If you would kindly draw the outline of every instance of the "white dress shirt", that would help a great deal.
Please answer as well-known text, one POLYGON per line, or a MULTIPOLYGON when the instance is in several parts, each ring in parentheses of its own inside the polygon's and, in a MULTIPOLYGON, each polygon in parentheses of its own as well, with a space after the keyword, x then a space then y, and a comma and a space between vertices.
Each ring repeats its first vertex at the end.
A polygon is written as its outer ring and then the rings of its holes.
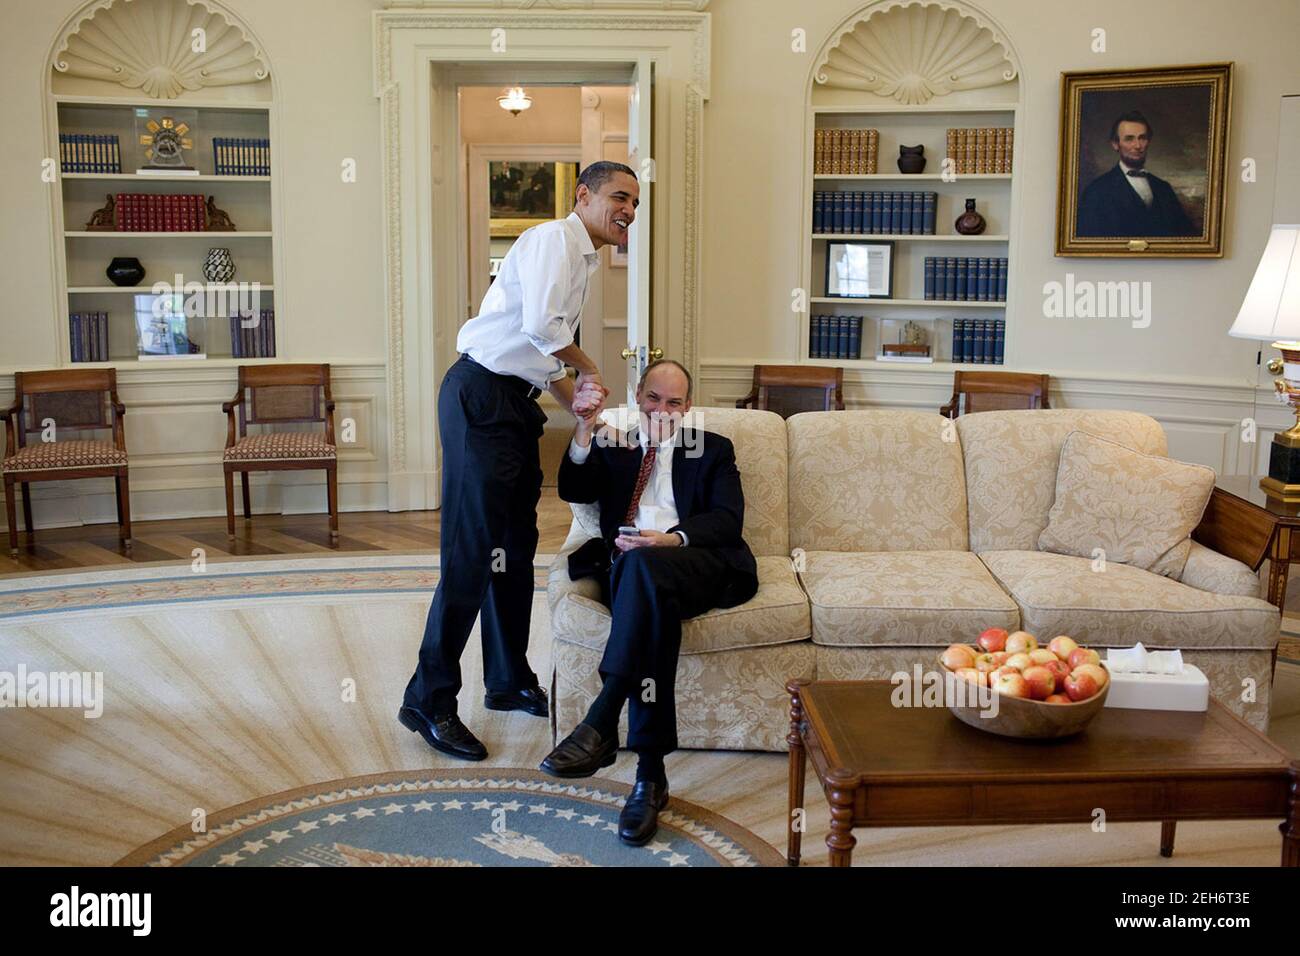
POLYGON ((542 389, 565 374, 562 362, 551 354, 571 344, 588 291, 589 275, 598 267, 599 257, 585 227, 575 211, 564 219, 533 226, 522 233, 505 256, 497 276, 486 293, 477 316, 467 321, 458 334, 457 349, 492 371, 519 377, 542 389))
POLYGON ((1153 192, 1146 175, 1135 176, 1127 175, 1131 171, 1140 167, 1130 167, 1121 160, 1118 164, 1124 173, 1126 179, 1144 204, 1149 208, 1153 205, 1154 199, 1153 192))
MULTIPOLYGON (((666 532, 679 522, 672 482, 672 469, 673 453, 677 438, 676 433, 672 437, 658 445, 655 460, 639 501, 635 524, 639 529, 666 532)), ((585 447, 578 444, 575 437, 570 443, 568 455, 575 464, 584 464, 590 452, 590 444, 585 447)), ((634 436, 644 453, 649 438, 638 429, 634 436)), ((683 545, 688 545, 689 541, 685 533, 679 530, 674 533, 681 537, 683 545)))

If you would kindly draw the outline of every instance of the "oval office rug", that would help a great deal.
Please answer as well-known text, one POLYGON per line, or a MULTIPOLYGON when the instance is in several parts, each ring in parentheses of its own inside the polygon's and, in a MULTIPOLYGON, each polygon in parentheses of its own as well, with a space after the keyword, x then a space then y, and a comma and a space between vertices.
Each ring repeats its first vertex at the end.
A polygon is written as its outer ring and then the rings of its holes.
POLYGON ((267 796, 209 816, 206 833, 196 835, 189 826, 182 826, 121 859, 119 866, 409 866, 646 866, 655 867, 782 866, 786 862, 776 850, 745 828, 674 795, 660 816, 657 837, 645 847, 628 847, 617 839, 617 820, 630 786, 599 778, 567 782, 527 770, 497 768, 477 777, 460 771, 408 771, 336 780, 267 796))

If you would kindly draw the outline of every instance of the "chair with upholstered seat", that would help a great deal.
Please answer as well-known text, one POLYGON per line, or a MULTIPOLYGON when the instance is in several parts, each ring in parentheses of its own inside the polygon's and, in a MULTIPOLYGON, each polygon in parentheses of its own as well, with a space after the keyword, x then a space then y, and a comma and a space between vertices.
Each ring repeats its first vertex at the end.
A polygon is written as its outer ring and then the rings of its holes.
POLYGON ((128 466, 123 419, 126 409, 117 397, 115 368, 15 372, 15 403, 0 413, 6 432, 5 456, 0 462, 0 471, 3 475, 10 554, 18 556, 15 487, 21 486, 24 520, 29 542, 34 539, 30 482, 105 477, 114 479, 120 537, 125 549, 131 548, 128 466), (111 440, 82 437, 82 433, 111 429, 111 440), (39 433, 40 441, 28 445, 28 434, 39 433))
POLYGON ((805 366, 755 365, 752 388, 749 394, 736 402, 736 408, 752 408, 772 411, 785 418, 804 411, 844 410, 842 394, 843 369, 836 367, 805 366))
POLYGON ((331 397, 329 365, 298 364, 239 366, 237 395, 221 407, 228 417, 227 443, 223 454, 228 536, 235 537, 233 476, 240 473, 245 519, 251 519, 249 472, 316 469, 325 470, 331 541, 338 538, 337 457, 334 423, 334 402, 331 397), (248 434, 248 426, 278 426, 305 423, 324 423, 323 431, 270 431, 248 434))
POLYGON ((1050 377, 1046 374, 1002 372, 985 370, 959 370, 954 373, 953 394, 949 402, 938 410, 940 414, 953 419, 963 414, 1000 410, 1031 409, 1050 409, 1048 398, 1050 377))

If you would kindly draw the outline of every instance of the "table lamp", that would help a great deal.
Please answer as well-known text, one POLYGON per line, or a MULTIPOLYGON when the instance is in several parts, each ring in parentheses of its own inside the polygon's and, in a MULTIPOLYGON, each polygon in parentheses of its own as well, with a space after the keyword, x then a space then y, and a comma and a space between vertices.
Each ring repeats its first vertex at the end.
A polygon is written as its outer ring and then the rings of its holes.
POLYGON ((1229 332, 1230 336, 1267 341, 1282 353, 1282 359, 1272 358, 1267 365, 1270 374, 1281 376, 1273 381, 1279 401, 1291 405, 1296 415, 1296 423, 1289 429, 1274 436, 1270 450, 1268 477, 1261 478, 1260 485, 1268 495, 1288 503, 1300 503, 1300 224, 1275 224, 1236 319, 1229 332))

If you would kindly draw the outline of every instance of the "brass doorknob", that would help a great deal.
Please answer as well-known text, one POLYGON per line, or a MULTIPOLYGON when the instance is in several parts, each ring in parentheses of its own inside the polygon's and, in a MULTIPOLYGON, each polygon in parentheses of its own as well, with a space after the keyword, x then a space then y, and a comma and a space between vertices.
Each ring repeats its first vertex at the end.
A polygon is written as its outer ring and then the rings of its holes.
POLYGON ((657 361, 663 359, 663 350, 659 348, 653 348, 648 351, 651 361, 657 361))
POLYGON ((621 351, 621 356, 625 361, 632 358, 636 355, 636 350, 631 348, 623 348, 621 351))

